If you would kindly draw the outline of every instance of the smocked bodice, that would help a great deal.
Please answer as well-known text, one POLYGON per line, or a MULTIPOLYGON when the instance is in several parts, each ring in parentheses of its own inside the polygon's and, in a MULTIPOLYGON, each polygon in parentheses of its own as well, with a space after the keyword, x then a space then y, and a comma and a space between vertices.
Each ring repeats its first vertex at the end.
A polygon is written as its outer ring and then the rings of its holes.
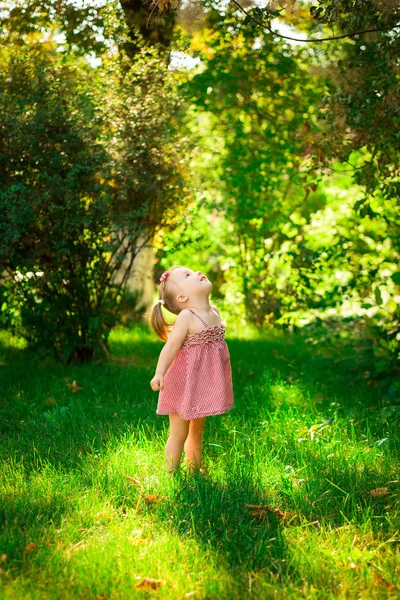
POLYGON ((225 328, 222 324, 221 326, 217 325, 217 326, 208 327, 192 334, 187 334, 187 335, 182 344, 182 348, 187 348, 194 345, 204 344, 212 342, 220 341, 224 341, 225 337, 225 328))
POLYGON ((197 332, 191 334, 187 334, 182 344, 182 348, 187 348, 195 345, 199 345, 206 344, 212 342, 224 341, 225 337, 225 324, 220 325, 208 326, 200 316, 195 313, 192 309, 189 309, 192 313, 200 319, 205 326, 205 328, 197 332))

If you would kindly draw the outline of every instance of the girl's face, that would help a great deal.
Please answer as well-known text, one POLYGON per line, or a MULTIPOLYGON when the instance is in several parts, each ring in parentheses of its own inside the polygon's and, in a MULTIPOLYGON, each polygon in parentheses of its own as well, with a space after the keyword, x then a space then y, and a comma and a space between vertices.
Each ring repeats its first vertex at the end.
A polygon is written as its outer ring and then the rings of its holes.
POLYGON ((171 275, 175 284, 178 289, 178 294, 181 295, 187 296, 192 299, 199 296, 208 295, 212 287, 212 283, 208 279, 201 271, 194 272, 193 270, 186 268, 178 268, 171 275))

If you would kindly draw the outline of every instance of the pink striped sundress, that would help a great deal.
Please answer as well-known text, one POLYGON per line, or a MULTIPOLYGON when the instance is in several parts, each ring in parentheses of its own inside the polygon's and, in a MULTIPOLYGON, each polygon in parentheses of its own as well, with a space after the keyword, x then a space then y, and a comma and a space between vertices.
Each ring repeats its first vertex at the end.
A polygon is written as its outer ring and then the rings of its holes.
POLYGON ((234 401, 232 383, 232 376, 229 351, 225 339, 225 324, 208 326, 200 316, 195 313, 192 309, 188 309, 201 320, 205 327, 198 332, 187 335, 164 376, 164 389, 159 392, 158 404, 156 414, 160 415, 177 413, 184 420, 188 420, 225 413, 234 407, 234 401))

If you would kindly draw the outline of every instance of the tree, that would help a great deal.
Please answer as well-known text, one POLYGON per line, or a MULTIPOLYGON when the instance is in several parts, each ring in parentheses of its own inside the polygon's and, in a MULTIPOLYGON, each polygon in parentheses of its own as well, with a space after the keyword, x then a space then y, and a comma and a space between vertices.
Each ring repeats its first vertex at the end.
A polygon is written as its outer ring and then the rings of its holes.
POLYGON ((166 80, 157 55, 126 64, 113 58, 94 72, 85 61, 67 61, 53 50, 40 47, 18 50, 9 46, 0 52, 0 110, 2 125, 0 144, 0 169, 3 174, 0 191, 1 265, 7 271, 5 308, 13 325, 21 330, 30 342, 51 349, 62 360, 91 360, 96 349, 105 344, 110 329, 118 317, 118 308, 134 257, 138 251, 138 239, 145 234, 149 240, 158 228, 170 220, 181 200, 184 176, 179 166, 181 148, 171 121, 165 120, 161 107, 173 113, 176 101, 172 89, 166 85, 159 86, 154 73, 166 80), (128 252, 132 258, 121 279, 116 276, 128 252))

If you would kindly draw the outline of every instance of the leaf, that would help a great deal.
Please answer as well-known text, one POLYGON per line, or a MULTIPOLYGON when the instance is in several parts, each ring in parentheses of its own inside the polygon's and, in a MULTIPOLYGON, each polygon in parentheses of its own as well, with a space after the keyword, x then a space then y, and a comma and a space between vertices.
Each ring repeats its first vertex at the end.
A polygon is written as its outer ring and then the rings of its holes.
POLYGON ((309 143, 307 143, 304 151, 301 155, 302 158, 308 157, 313 155, 313 148, 311 144, 309 143))
POLYGON ((73 384, 67 383, 67 385, 74 393, 78 391, 84 389, 81 387, 77 386, 76 380, 75 380, 71 383, 73 384))
POLYGON ((139 538, 129 539, 129 541, 132 545, 136 546, 143 545, 149 543, 151 543, 153 539, 151 535, 150 537, 146 538, 139 538))
POLYGON ((154 578, 152 578, 147 577, 142 579, 142 581, 138 583, 135 587, 137 589, 156 589, 162 585, 163 584, 162 580, 152 579, 154 578))
POLYGON ((267 513, 267 511, 274 513, 277 517, 283 518, 284 517, 284 513, 278 509, 279 508, 274 509, 267 505, 264 506, 260 505, 245 504, 246 507, 253 509, 251 512, 252 516, 259 517, 265 516, 267 513))
POLYGON ((133 545, 142 545, 146 543, 152 543, 153 537, 152 535, 146 538, 142 538, 141 536, 143 532, 143 529, 132 530, 131 535, 128 539, 129 542, 133 545))
POLYGON ((24 552, 24 554, 27 554, 31 552, 36 548, 36 544, 34 543, 30 543, 26 548, 24 552))
POLYGON ((158 503, 162 501, 163 499, 167 499, 167 497, 160 496, 156 494, 151 494, 143 498, 146 503, 158 503))
POLYGON ((138 485, 142 487, 142 485, 139 480, 136 479, 132 477, 125 475, 124 477, 130 481, 130 482, 138 485))
POLYGON ((96 512, 96 517, 100 517, 104 518, 109 521, 113 518, 105 511, 101 511, 97 513, 96 512))
POLYGON ((318 424, 314 424, 314 425, 310 427, 309 431, 310 435, 310 440, 313 440, 314 436, 314 434, 315 430, 319 428, 320 425, 318 424))
POLYGON ((400 285, 400 272, 395 272, 390 276, 393 281, 396 285, 400 285))
POLYGON ((392 590, 394 586, 393 585, 393 584, 388 581, 381 576, 375 569, 374 572, 374 576, 373 574, 374 579, 374 583, 378 585, 384 585, 390 590, 392 590))
POLYGON ((373 497, 386 496, 388 492, 388 488, 384 487, 382 488, 377 488, 369 492, 373 497))
POLYGON ((378 305, 381 305, 383 301, 381 293, 380 288, 377 286, 374 291, 375 295, 375 298, 378 305))

